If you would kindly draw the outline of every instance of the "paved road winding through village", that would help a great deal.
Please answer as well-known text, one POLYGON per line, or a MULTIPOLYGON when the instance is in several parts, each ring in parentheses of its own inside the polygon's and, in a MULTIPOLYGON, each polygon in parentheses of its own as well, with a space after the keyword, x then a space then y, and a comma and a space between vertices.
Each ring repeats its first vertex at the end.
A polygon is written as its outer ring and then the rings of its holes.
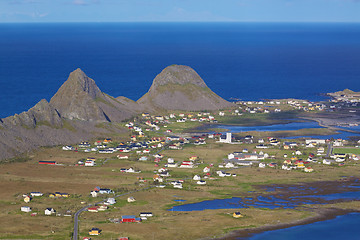
MULTIPOLYGON (((103 203, 108 199, 103 199, 105 200, 92 204, 88 205, 84 207, 77 211, 74 215, 74 229, 73 233, 72 240, 78 240, 78 232, 79 226, 78 221, 79 223, 79 217, 82 212, 86 211, 89 207, 99 204, 103 203)), ((149 187, 148 187, 137 190, 132 191, 117 195, 113 198, 116 198, 133 193, 150 189, 156 186, 151 186, 149 187)))
POLYGON ((329 143, 328 146, 326 157, 327 158, 329 158, 332 153, 333 147, 332 143, 329 143))

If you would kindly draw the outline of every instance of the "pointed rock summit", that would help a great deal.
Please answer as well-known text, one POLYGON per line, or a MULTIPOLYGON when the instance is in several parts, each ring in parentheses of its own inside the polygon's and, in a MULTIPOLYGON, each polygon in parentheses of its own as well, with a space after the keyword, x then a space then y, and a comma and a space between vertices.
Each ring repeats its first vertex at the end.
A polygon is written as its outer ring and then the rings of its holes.
POLYGON ((170 110, 187 110, 191 111, 212 110, 217 110, 233 106, 233 104, 225 100, 216 94, 210 89, 207 86, 201 77, 190 67, 181 65, 171 65, 163 70, 161 73, 156 76, 149 91, 143 97, 138 100, 138 103, 146 108, 154 111, 163 109, 170 110))
POLYGON ((134 115, 137 111, 136 107, 130 108, 114 98, 104 93, 99 89, 94 80, 90 78, 80 69, 77 69, 70 74, 68 80, 62 85, 58 91, 52 98, 50 102, 58 111, 62 117, 69 119, 76 119, 86 121, 104 122, 121 121, 134 115))

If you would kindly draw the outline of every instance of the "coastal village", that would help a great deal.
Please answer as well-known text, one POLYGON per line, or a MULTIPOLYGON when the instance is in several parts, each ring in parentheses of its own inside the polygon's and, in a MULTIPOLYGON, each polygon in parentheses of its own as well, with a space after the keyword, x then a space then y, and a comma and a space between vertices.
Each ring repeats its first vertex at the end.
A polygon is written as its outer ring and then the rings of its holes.
POLYGON ((163 70, 154 80, 149 92, 136 102, 122 97, 114 98, 100 91, 93 80, 89 78, 79 69, 75 70, 50 101, 43 100, 28 111, 0 120, 0 131, 7 136, 6 145, 14 148, 4 148, 3 153, 11 156, 17 151, 24 154, 3 160, 0 170, 2 188, 0 205, 3 209, 0 216, 8 221, 0 225, 0 238, 37 239, 171 239, 227 239, 229 234, 248 234, 259 229, 313 219, 323 219, 331 211, 333 216, 359 210, 358 197, 326 199, 318 196, 331 196, 352 191, 358 187, 360 142, 357 95, 346 91, 338 92, 328 101, 314 102, 296 99, 283 99, 228 102, 211 91, 197 73, 188 66, 172 65, 163 70), (163 96, 164 90, 172 94, 163 96))
MULTIPOLYGON (((284 139, 265 134, 237 133, 209 129, 207 133, 201 132, 183 132, 185 125, 187 129, 201 123, 212 125, 219 124, 226 120, 252 115, 277 114, 289 110, 305 111, 335 111, 336 107, 322 103, 311 103, 307 101, 291 100, 276 100, 265 102, 238 102, 236 108, 213 112, 175 112, 165 115, 154 115, 143 113, 130 121, 124 123, 124 127, 128 129, 128 138, 106 138, 93 141, 84 141, 77 144, 58 147, 73 161, 51 160, 38 160, 37 165, 49 165, 45 171, 53 171, 57 168, 75 168, 80 169, 105 168, 120 180, 118 184, 111 186, 101 182, 86 190, 88 194, 67 191, 63 192, 51 187, 40 193, 36 187, 21 195, 24 203, 17 202, 20 211, 35 219, 40 216, 67 218, 72 219, 76 211, 82 206, 81 218, 88 219, 85 226, 80 220, 80 239, 109 239, 105 225, 118 224, 123 230, 117 234, 116 239, 133 239, 134 233, 140 231, 140 224, 151 223, 160 217, 159 209, 146 203, 146 198, 137 197, 137 191, 170 191, 174 194, 173 204, 168 206, 168 210, 186 200, 183 193, 214 191, 226 181, 237 182, 244 169, 255 169, 259 175, 263 173, 276 175, 281 171, 292 173, 305 178, 309 175, 316 175, 328 169, 358 166, 360 155, 360 140, 303 138, 284 139), (122 184, 122 178, 130 178, 134 186, 130 189, 128 183, 122 184), (219 149, 221 146, 221 151, 213 154, 211 149, 219 149), (130 229, 128 224, 135 224, 130 229), (122 209, 126 205, 126 212, 122 209)), ((241 209, 227 210, 234 224, 248 217, 241 209)))

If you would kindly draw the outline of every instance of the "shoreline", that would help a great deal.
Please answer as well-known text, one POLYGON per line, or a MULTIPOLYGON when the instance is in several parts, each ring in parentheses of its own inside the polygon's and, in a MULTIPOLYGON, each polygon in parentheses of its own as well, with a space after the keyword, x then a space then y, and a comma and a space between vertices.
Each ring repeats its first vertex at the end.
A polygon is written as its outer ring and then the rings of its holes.
POLYGON ((314 212, 318 215, 288 223, 284 223, 273 225, 265 225, 260 227, 243 229, 239 230, 235 230, 221 237, 217 238, 205 238, 201 240, 213 240, 234 240, 238 239, 243 240, 247 239, 254 235, 269 231, 289 228, 291 227, 305 225, 328 220, 335 219, 336 217, 352 213, 360 213, 360 210, 350 209, 328 208, 318 209, 312 208, 310 212, 314 212))

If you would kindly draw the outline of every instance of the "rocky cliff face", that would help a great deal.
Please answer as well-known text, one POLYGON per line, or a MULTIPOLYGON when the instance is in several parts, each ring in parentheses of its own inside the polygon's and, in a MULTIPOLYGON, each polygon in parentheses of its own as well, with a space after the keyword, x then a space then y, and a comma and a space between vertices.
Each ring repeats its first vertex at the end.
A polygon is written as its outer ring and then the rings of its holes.
POLYGON ((89 78, 82 70, 78 69, 70 73, 68 80, 63 84, 55 95, 51 99, 50 103, 60 114, 63 117, 71 120, 76 119, 85 121, 102 122, 121 121, 130 117, 137 113, 139 109, 135 106, 129 107, 112 97, 102 92, 96 85, 94 79, 89 78))
POLYGON ((111 132, 120 132, 124 130, 115 128, 110 131, 107 129, 98 128, 96 124, 100 122, 118 122, 130 118, 139 113, 140 109, 139 105, 133 101, 124 97, 114 98, 102 92, 91 78, 87 77, 85 73, 79 69, 71 72, 68 79, 51 99, 50 103, 43 99, 32 108, 25 112, 8 117, 4 119, 0 119, 0 159, 13 157, 21 153, 30 151, 35 148, 42 146, 50 146, 62 144, 70 144, 79 142, 97 136, 105 136, 111 132))
POLYGON ((233 104, 220 97, 209 89, 201 77, 191 68, 187 66, 177 65, 173 65, 164 69, 161 73, 156 76, 150 89, 144 96, 137 101, 142 106, 146 109, 153 110, 159 110, 163 109, 168 110, 189 110, 193 111, 210 110, 216 110, 231 107, 233 104))
POLYGON ((27 127, 28 128, 34 128, 38 125, 44 124, 49 125, 56 127, 62 127, 62 120, 59 114, 56 109, 52 106, 44 99, 43 99, 32 108, 25 112, 8 117, 3 120, 3 123, 9 126, 11 125, 27 127))

